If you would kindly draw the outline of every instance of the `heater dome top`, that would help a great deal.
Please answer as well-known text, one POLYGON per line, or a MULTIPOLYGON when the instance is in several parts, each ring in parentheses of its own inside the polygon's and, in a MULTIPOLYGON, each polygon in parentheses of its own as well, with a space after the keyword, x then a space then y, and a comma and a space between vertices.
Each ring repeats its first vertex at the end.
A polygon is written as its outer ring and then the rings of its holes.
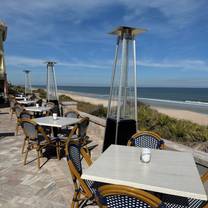
POLYGON ((136 28, 125 26, 120 26, 116 28, 111 32, 109 34, 120 36, 121 36, 126 33, 128 33, 134 36, 147 31, 148 30, 140 28, 136 28))

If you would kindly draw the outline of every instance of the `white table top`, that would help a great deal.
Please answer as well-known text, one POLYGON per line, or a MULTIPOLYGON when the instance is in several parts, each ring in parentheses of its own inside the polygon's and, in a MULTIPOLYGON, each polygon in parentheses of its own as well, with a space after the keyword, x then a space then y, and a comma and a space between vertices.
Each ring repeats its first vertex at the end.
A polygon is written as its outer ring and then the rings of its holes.
POLYGON ((82 178, 94 181, 103 182, 113 184, 124 185, 146 190, 186 197, 203 200, 207 200, 207 196, 202 183, 196 166, 192 154, 185 152, 181 152, 161 150, 151 150, 151 159, 150 163, 142 163, 140 160, 141 149, 137 147, 132 147, 116 145, 111 145, 90 167, 83 172, 82 178))
POLYGON ((28 100, 24 101, 26 100, 20 100, 16 102, 20 103, 18 104, 26 104, 24 105, 32 104, 36 103, 36 101, 28 100))
POLYGON ((26 111, 39 112, 49 111, 51 108, 52 107, 46 107, 42 106, 36 107, 37 106, 33 106, 29 107, 25 107, 25 109, 26 111))
POLYGON ((58 127, 60 128, 65 126, 72 125, 78 123, 81 119, 74 118, 62 117, 57 117, 57 118, 55 121, 52 116, 48 116, 46 117, 42 117, 33 119, 34 121, 40 125, 45 126, 58 127))
POLYGON ((21 96, 23 97, 19 96, 18 96, 14 98, 17 100, 24 100, 26 97, 21 96))

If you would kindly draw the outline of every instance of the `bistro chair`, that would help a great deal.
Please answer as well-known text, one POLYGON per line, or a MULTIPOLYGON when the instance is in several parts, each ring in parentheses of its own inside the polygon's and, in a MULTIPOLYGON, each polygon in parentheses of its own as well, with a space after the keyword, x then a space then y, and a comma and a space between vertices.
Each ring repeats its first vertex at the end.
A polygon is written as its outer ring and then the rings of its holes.
POLYGON ((80 138, 80 142, 83 148, 85 148, 86 152, 90 155, 92 150, 98 146, 97 144, 88 146, 90 145, 89 144, 93 141, 89 139, 89 136, 87 136, 87 131, 89 124, 89 117, 86 117, 82 118, 80 122, 77 125, 77 137, 80 138))
POLYGON ((46 107, 50 107, 51 108, 50 111, 47 112, 46 116, 52 115, 54 111, 55 107, 55 104, 52 102, 47 102, 46 105, 46 107))
POLYGON ((22 119, 21 122, 22 127, 26 138, 27 138, 27 149, 25 155, 24 161, 24 165, 26 165, 27 155, 28 157, 28 152, 33 149, 35 149, 37 152, 37 157, 38 163, 37 161, 38 169, 40 169, 40 157, 42 157, 42 150, 45 149, 50 146, 56 147, 57 158, 59 159, 60 158, 59 153, 60 155, 59 144, 59 139, 57 138, 52 138, 47 136, 42 127, 30 119, 22 119))
POLYGON ((64 115, 64 117, 75 118, 79 118, 80 116, 78 112, 74 110, 69 110, 71 111, 67 111, 64 115))
POLYGON ((17 104, 14 106, 14 110, 16 115, 16 135, 18 135, 18 133, 20 125, 20 115, 24 109, 21 105, 17 104))
MULTIPOLYGON (((167 208, 208 208, 208 202, 200 200, 189 198, 176 196, 172 195, 164 194, 163 196, 162 194, 162 199, 167 208)), ((203 184, 208 183, 208 171, 201 176, 201 179, 203 184)))
MULTIPOLYGON (((29 111, 23 110, 20 114, 19 119, 19 123, 18 121, 19 125, 21 125, 21 121, 24 119, 32 119, 33 117, 33 115, 28 112, 29 111)), ((26 142, 28 141, 27 137, 25 137, 23 142, 22 149, 21 153, 23 154, 25 149, 26 142)))
POLYGON ((89 124, 89 118, 87 117, 85 117, 81 119, 80 122, 75 125, 73 129, 69 129, 69 127, 66 132, 66 130, 59 135, 61 143, 60 142, 61 146, 65 146, 67 139, 70 138, 74 141, 76 141, 80 143, 81 145, 86 151, 90 156, 91 152, 97 145, 93 145, 89 146, 88 144, 92 142, 93 141, 89 139, 89 136, 87 136, 87 131, 89 124))
MULTIPOLYGON (((95 199, 96 191, 94 187, 95 183, 91 181, 87 180, 83 180, 81 177, 82 173, 82 168, 81 157, 83 157, 89 167, 92 163, 92 162, 89 155, 87 154, 85 150, 78 141, 73 141, 70 136, 67 140, 65 148, 65 152, 69 169, 71 174, 74 186, 74 193, 72 202, 71 207, 80 207, 85 205, 94 204, 96 203, 95 199)), ((74 134, 70 134, 71 137, 74 134)))
POLYGON ((97 199, 99 207, 102 208, 164 208, 166 207, 159 198, 150 193, 147 192, 142 190, 130 187, 121 185, 104 185, 99 187, 98 190, 98 195, 97 199))
MULTIPOLYGON (((71 110, 67 112, 64 114, 64 117, 71 118, 79 118, 80 116, 78 112, 73 110, 71 110)), ((59 132, 61 134, 64 136, 68 137, 69 134, 72 128, 72 126, 75 126, 73 125, 69 125, 71 126, 67 126, 60 129, 59 132)))
POLYGON ((164 149, 164 142, 160 136, 154 132, 148 131, 140 131, 136 133, 135 133, 128 142, 127 145, 130 146, 140 147, 145 148, 160 149, 164 149))
POLYGON ((9 99, 10 109, 11 116, 10 119, 12 119, 13 115, 14 113, 15 115, 15 106, 17 103, 14 97, 10 97, 9 99))

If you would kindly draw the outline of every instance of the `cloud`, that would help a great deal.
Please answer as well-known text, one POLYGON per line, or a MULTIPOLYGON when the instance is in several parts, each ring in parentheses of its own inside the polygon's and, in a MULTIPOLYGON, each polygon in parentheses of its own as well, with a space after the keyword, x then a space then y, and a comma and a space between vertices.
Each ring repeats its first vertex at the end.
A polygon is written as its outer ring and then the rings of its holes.
MULTIPOLYGON (((9 66, 18 67, 26 67, 31 68, 42 67, 44 66, 47 59, 32 58, 28 57, 16 56, 7 56, 6 62, 9 66)), ((110 67, 110 63, 109 65, 107 64, 106 66, 106 62, 100 63, 97 61, 89 61, 85 62, 81 61, 73 61, 69 62, 58 60, 56 61, 58 66, 74 68, 75 67, 79 68, 102 69, 107 69, 110 67)))
POLYGON ((156 61, 146 60, 139 62, 138 61, 138 65, 151 68, 163 68, 167 69, 170 68, 184 70, 182 69, 189 70, 197 70, 208 71, 208 61, 203 60, 191 59, 186 59, 182 60, 163 60, 158 62, 156 61))
MULTIPOLYGON (((190 70, 199 70, 208 71, 208 61, 202 60, 193 59, 173 60, 161 60, 157 61, 153 60, 147 60, 149 59, 145 60, 136 62, 138 66, 141 66, 156 69, 168 69, 185 70, 183 69, 190 70)), ((74 68, 75 67, 79 68, 98 69, 111 69, 113 62, 113 60, 92 60, 82 61, 78 60, 66 61, 57 60, 57 62, 58 66, 74 68)), ((16 56, 8 56, 6 60, 6 63, 10 66, 18 66, 33 67, 31 68, 37 67, 44 66, 44 62, 48 59, 41 59, 28 57, 16 56)))

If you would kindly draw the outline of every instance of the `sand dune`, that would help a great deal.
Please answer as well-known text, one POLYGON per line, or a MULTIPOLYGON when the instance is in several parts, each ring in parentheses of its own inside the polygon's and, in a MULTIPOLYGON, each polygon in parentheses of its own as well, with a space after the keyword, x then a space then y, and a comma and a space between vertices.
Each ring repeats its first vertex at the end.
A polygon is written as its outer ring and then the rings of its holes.
MULTIPOLYGON (((167 115, 174 118, 179 119, 189 120, 189 121, 202 125, 208 125, 208 116, 204 114, 194 112, 186 110, 181 110, 169 108, 165 108, 152 106, 151 107, 159 112, 167 115)), ((107 99, 103 99, 86 96, 68 92, 64 91, 64 93, 62 90, 62 92, 58 94, 64 94, 71 97, 73 99, 79 101, 88 102, 97 105, 101 104, 106 107, 108 106, 108 101, 107 99)))

